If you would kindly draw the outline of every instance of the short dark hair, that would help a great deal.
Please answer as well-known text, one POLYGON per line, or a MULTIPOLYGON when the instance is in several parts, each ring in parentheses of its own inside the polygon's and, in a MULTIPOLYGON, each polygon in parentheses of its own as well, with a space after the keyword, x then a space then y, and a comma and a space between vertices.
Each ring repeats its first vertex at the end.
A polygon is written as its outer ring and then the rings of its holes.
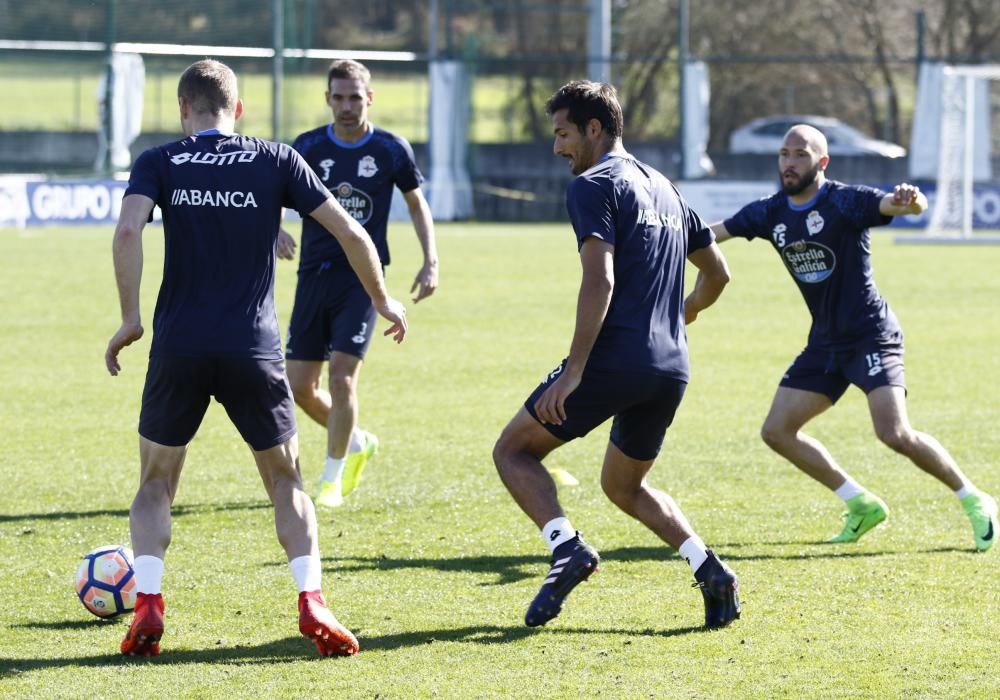
POLYGON ((622 137, 624 120, 616 89, 612 85, 585 80, 571 82, 563 86, 552 95, 545 104, 545 111, 550 116, 561 109, 567 109, 567 117, 570 122, 577 125, 581 133, 585 132, 586 126, 591 119, 597 119, 610 137, 616 139, 622 137))
POLYGON ((178 84, 178 97, 185 99, 196 113, 210 113, 216 116, 223 112, 234 112, 238 98, 237 75, 226 65, 216 60, 206 59, 191 64, 182 74, 178 84))
POLYGON ((370 86, 371 77, 370 72, 366 66, 357 61, 349 59, 340 59, 332 61, 327 73, 327 87, 329 88, 330 82, 334 79, 360 80, 365 84, 366 88, 370 86))

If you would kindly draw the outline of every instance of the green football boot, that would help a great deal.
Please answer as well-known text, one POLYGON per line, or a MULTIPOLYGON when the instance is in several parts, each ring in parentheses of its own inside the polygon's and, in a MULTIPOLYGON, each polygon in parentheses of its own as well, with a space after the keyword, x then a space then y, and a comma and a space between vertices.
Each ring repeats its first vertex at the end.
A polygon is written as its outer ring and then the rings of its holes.
POLYGON ((886 519, 889 511, 885 503, 875 495, 868 492, 864 492, 845 501, 849 511, 844 513, 844 526, 840 534, 827 541, 831 543, 842 543, 855 542, 862 536, 886 519))
POLYGON ((569 472, 567 470, 559 468, 552 468, 548 470, 551 476, 558 487, 573 487, 578 486, 580 482, 569 472))
POLYGON ((315 500, 315 505, 329 508, 334 508, 343 505, 344 501, 340 482, 321 480, 319 486, 319 490, 315 500))
POLYGON ((360 483, 367 461, 377 453, 379 445, 378 438, 372 433, 365 431, 361 431, 365 439, 365 444, 363 449, 357 452, 351 452, 347 456, 342 479, 342 495, 346 496, 354 490, 360 483))
POLYGON ((975 546, 978 551, 986 551, 992 546, 995 539, 995 534, 998 528, 998 507, 996 501, 990 496, 983 492, 974 492, 961 499, 961 503, 972 525, 974 537, 975 546))

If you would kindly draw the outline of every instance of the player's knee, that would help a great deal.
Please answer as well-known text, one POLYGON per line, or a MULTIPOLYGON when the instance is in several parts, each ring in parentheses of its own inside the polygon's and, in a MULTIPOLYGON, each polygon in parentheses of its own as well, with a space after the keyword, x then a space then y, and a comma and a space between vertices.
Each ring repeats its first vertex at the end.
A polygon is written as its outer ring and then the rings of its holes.
POLYGON ((293 373, 288 373, 289 386, 290 386, 295 402, 300 405, 309 401, 316 396, 316 392, 317 388, 316 383, 306 378, 293 373))
POLYGON ((624 483, 620 480, 602 475, 601 486, 603 491, 610 501, 627 514, 632 514, 634 511, 634 503, 640 487, 628 483, 624 483))
POLYGON ((641 473, 635 472, 627 472, 617 469, 606 469, 601 472, 601 486, 604 493, 613 503, 626 513, 634 516, 636 509, 636 504, 645 491, 648 495, 649 487, 644 479, 645 472, 641 473))
POLYGON ((346 401, 351 399, 354 395, 356 383, 354 377, 349 374, 341 374, 331 373, 329 380, 329 392, 334 401, 346 401))
POLYGON ((789 435, 788 431, 777 424, 769 421, 765 421, 760 430, 760 436, 764 443, 774 450, 777 450, 788 441, 789 435))
POLYGON ((876 434, 879 440, 887 446, 897 452, 907 454, 913 442, 913 436, 911 431, 900 425, 876 426, 876 434))
POLYGON ((517 430, 506 426, 496 441, 493 448, 493 460, 498 472, 503 473, 505 469, 521 455, 529 455, 537 457, 537 455, 533 455, 529 445, 524 438, 517 430))
POLYGON ((501 471, 509 459, 514 450, 512 441, 508 430, 505 429, 497 439, 493 447, 492 455, 494 463, 499 472, 501 471))

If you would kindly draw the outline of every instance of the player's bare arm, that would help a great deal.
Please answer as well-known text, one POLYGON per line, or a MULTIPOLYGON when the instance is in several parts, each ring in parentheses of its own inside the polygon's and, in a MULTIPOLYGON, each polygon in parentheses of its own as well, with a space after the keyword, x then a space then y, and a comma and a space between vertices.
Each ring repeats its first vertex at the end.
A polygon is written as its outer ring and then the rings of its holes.
POLYGON ((372 301, 378 313, 391 322, 391 326, 383 334, 391 337, 398 343, 404 339, 407 328, 405 307, 387 294, 378 254, 366 230, 331 197, 308 214, 331 233, 342 246, 352 267, 372 301))
POLYGON ((580 251, 582 275, 577 307, 575 329, 568 357, 562 373, 542 395, 535 404, 536 413, 543 422, 559 425, 565 420, 565 400, 579 385, 585 365, 607 314, 614 286, 614 249, 612 245, 594 236, 585 239, 580 251))
POLYGON ((423 253, 423 264, 416 276, 410 290, 411 294, 416 293, 412 300, 416 303, 432 295, 438 286, 439 269, 433 220, 429 206, 419 187, 403 194, 411 219, 423 253))
POLYGON ((694 322, 700 312, 714 304, 731 278, 726 260, 717 244, 713 242, 709 246, 695 251, 688 256, 688 260, 698 268, 697 279, 691 292, 686 299, 684 304, 685 322, 689 324, 694 322))
POLYGON ((730 234, 725 226, 724 222, 720 221, 710 225, 709 227, 715 236, 715 243, 722 243, 734 237, 730 234))
POLYGON ((122 349, 142 337, 144 330, 141 324, 139 297, 143 260, 141 235, 154 205, 154 201, 143 195, 130 195, 123 198, 121 211, 113 240, 113 258, 120 305, 122 322, 120 327, 110 340, 105 353, 105 364, 110 374, 115 377, 121 369, 117 356, 122 349))
POLYGON ((882 214, 887 216, 908 215, 918 215, 926 211, 928 204, 927 198, 917 186, 907 183, 902 183, 895 186, 892 192, 884 196, 880 203, 879 209, 882 214))
POLYGON ((295 238, 284 229, 279 227, 276 245, 276 253, 278 258, 286 260, 294 260, 297 244, 295 238))

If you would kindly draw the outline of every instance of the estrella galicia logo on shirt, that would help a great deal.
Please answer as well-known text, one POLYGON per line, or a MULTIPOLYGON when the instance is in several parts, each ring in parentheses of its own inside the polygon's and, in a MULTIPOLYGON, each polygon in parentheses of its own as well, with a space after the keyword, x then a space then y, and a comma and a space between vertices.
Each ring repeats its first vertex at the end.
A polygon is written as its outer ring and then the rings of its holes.
POLYGON ((366 224, 372 215, 373 205, 371 197, 363 191, 355 188, 348 182, 343 182, 337 186, 333 192, 339 204, 359 222, 363 225, 366 224))
POLYGON ((358 177, 372 177, 379 171, 375 161, 374 157, 370 155, 366 155, 359 160, 358 167, 358 177))
POLYGON ((211 165, 230 165, 236 163, 245 163, 252 162, 255 158, 258 152, 256 151, 232 151, 234 152, 221 153, 199 152, 194 153, 184 152, 171 156, 170 161, 177 166, 185 163, 211 165))
POLYGON ((806 226, 808 231, 811 236, 818 234, 823 229, 825 222, 817 210, 811 210, 807 216, 806 221, 806 226))
POLYGON ((818 283, 823 281, 831 275, 836 266, 836 257, 833 251, 826 246, 812 241, 796 241, 783 249, 781 253, 786 266, 794 277, 801 282, 810 283, 818 283))

